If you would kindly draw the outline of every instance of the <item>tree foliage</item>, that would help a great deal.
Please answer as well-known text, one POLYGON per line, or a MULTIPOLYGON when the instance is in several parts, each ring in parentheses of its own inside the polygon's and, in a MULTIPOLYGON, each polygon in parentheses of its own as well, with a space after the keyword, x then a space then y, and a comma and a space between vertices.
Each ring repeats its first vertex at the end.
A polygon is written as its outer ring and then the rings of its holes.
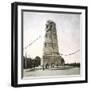
POLYGON ((41 58, 38 56, 36 56, 35 59, 29 58, 24 57, 24 68, 29 68, 38 67, 41 63, 41 58))

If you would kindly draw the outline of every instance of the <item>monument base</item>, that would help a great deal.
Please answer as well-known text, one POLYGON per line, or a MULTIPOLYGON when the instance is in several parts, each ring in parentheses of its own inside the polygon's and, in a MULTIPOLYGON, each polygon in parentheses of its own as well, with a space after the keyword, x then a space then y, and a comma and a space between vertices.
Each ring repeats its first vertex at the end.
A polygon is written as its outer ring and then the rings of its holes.
POLYGON ((46 56, 43 56, 43 64, 45 68, 50 68, 51 67, 52 68, 58 66, 56 67, 64 65, 64 60, 60 55, 54 56, 50 55, 52 56, 48 55, 44 55, 46 56))

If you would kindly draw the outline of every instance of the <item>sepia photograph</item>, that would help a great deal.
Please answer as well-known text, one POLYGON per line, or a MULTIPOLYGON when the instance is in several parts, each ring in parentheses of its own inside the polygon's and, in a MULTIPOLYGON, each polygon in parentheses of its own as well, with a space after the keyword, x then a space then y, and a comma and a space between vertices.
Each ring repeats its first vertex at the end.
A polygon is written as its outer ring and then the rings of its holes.
POLYGON ((14 2, 16 3, 12 3, 12 52, 12 64, 11 70, 12 70, 11 74, 12 86, 29 86, 48 85, 61 84, 78 83, 82 83, 87 82, 87 7, 81 6, 58 5, 52 4, 44 4, 28 3, 14 2))
POLYGON ((39 77, 61 76, 66 76, 73 75, 70 77, 80 75, 80 63, 81 65, 80 56, 80 18, 81 13, 76 13, 60 12, 54 13, 56 12, 43 12, 27 11, 23 11, 22 15, 23 23, 23 44, 23 75, 22 75, 24 79, 27 78, 36 77, 41 78, 39 77))

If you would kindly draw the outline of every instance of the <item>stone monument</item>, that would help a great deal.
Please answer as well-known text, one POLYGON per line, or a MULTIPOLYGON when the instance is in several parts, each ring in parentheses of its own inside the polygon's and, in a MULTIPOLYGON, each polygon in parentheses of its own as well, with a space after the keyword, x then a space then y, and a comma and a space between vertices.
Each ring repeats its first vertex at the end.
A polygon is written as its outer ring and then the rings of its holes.
POLYGON ((57 36, 56 26, 55 22, 54 22, 50 20, 48 20, 46 24, 46 26, 45 31, 46 29, 45 38, 43 52, 43 66, 46 68, 52 67, 59 66, 64 64, 64 58, 62 61, 62 58, 59 53, 58 43, 57 36))

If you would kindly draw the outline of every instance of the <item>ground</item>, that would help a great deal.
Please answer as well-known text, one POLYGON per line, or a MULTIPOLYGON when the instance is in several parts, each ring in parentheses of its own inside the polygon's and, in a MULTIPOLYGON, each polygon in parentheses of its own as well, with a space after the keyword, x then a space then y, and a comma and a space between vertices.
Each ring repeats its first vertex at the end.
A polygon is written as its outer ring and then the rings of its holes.
POLYGON ((65 69, 67 68, 63 69, 44 69, 46 70, 41 69, 37 69, 33 70, 29 69, 24 69, 24 77, 30 77, 28 78, 33 77, 47 76, 59 76, 68 75, 66 76, 71 75, 80 75, 80 68, 78 67, 71 67, 73 68, 69 68, 65 69))

